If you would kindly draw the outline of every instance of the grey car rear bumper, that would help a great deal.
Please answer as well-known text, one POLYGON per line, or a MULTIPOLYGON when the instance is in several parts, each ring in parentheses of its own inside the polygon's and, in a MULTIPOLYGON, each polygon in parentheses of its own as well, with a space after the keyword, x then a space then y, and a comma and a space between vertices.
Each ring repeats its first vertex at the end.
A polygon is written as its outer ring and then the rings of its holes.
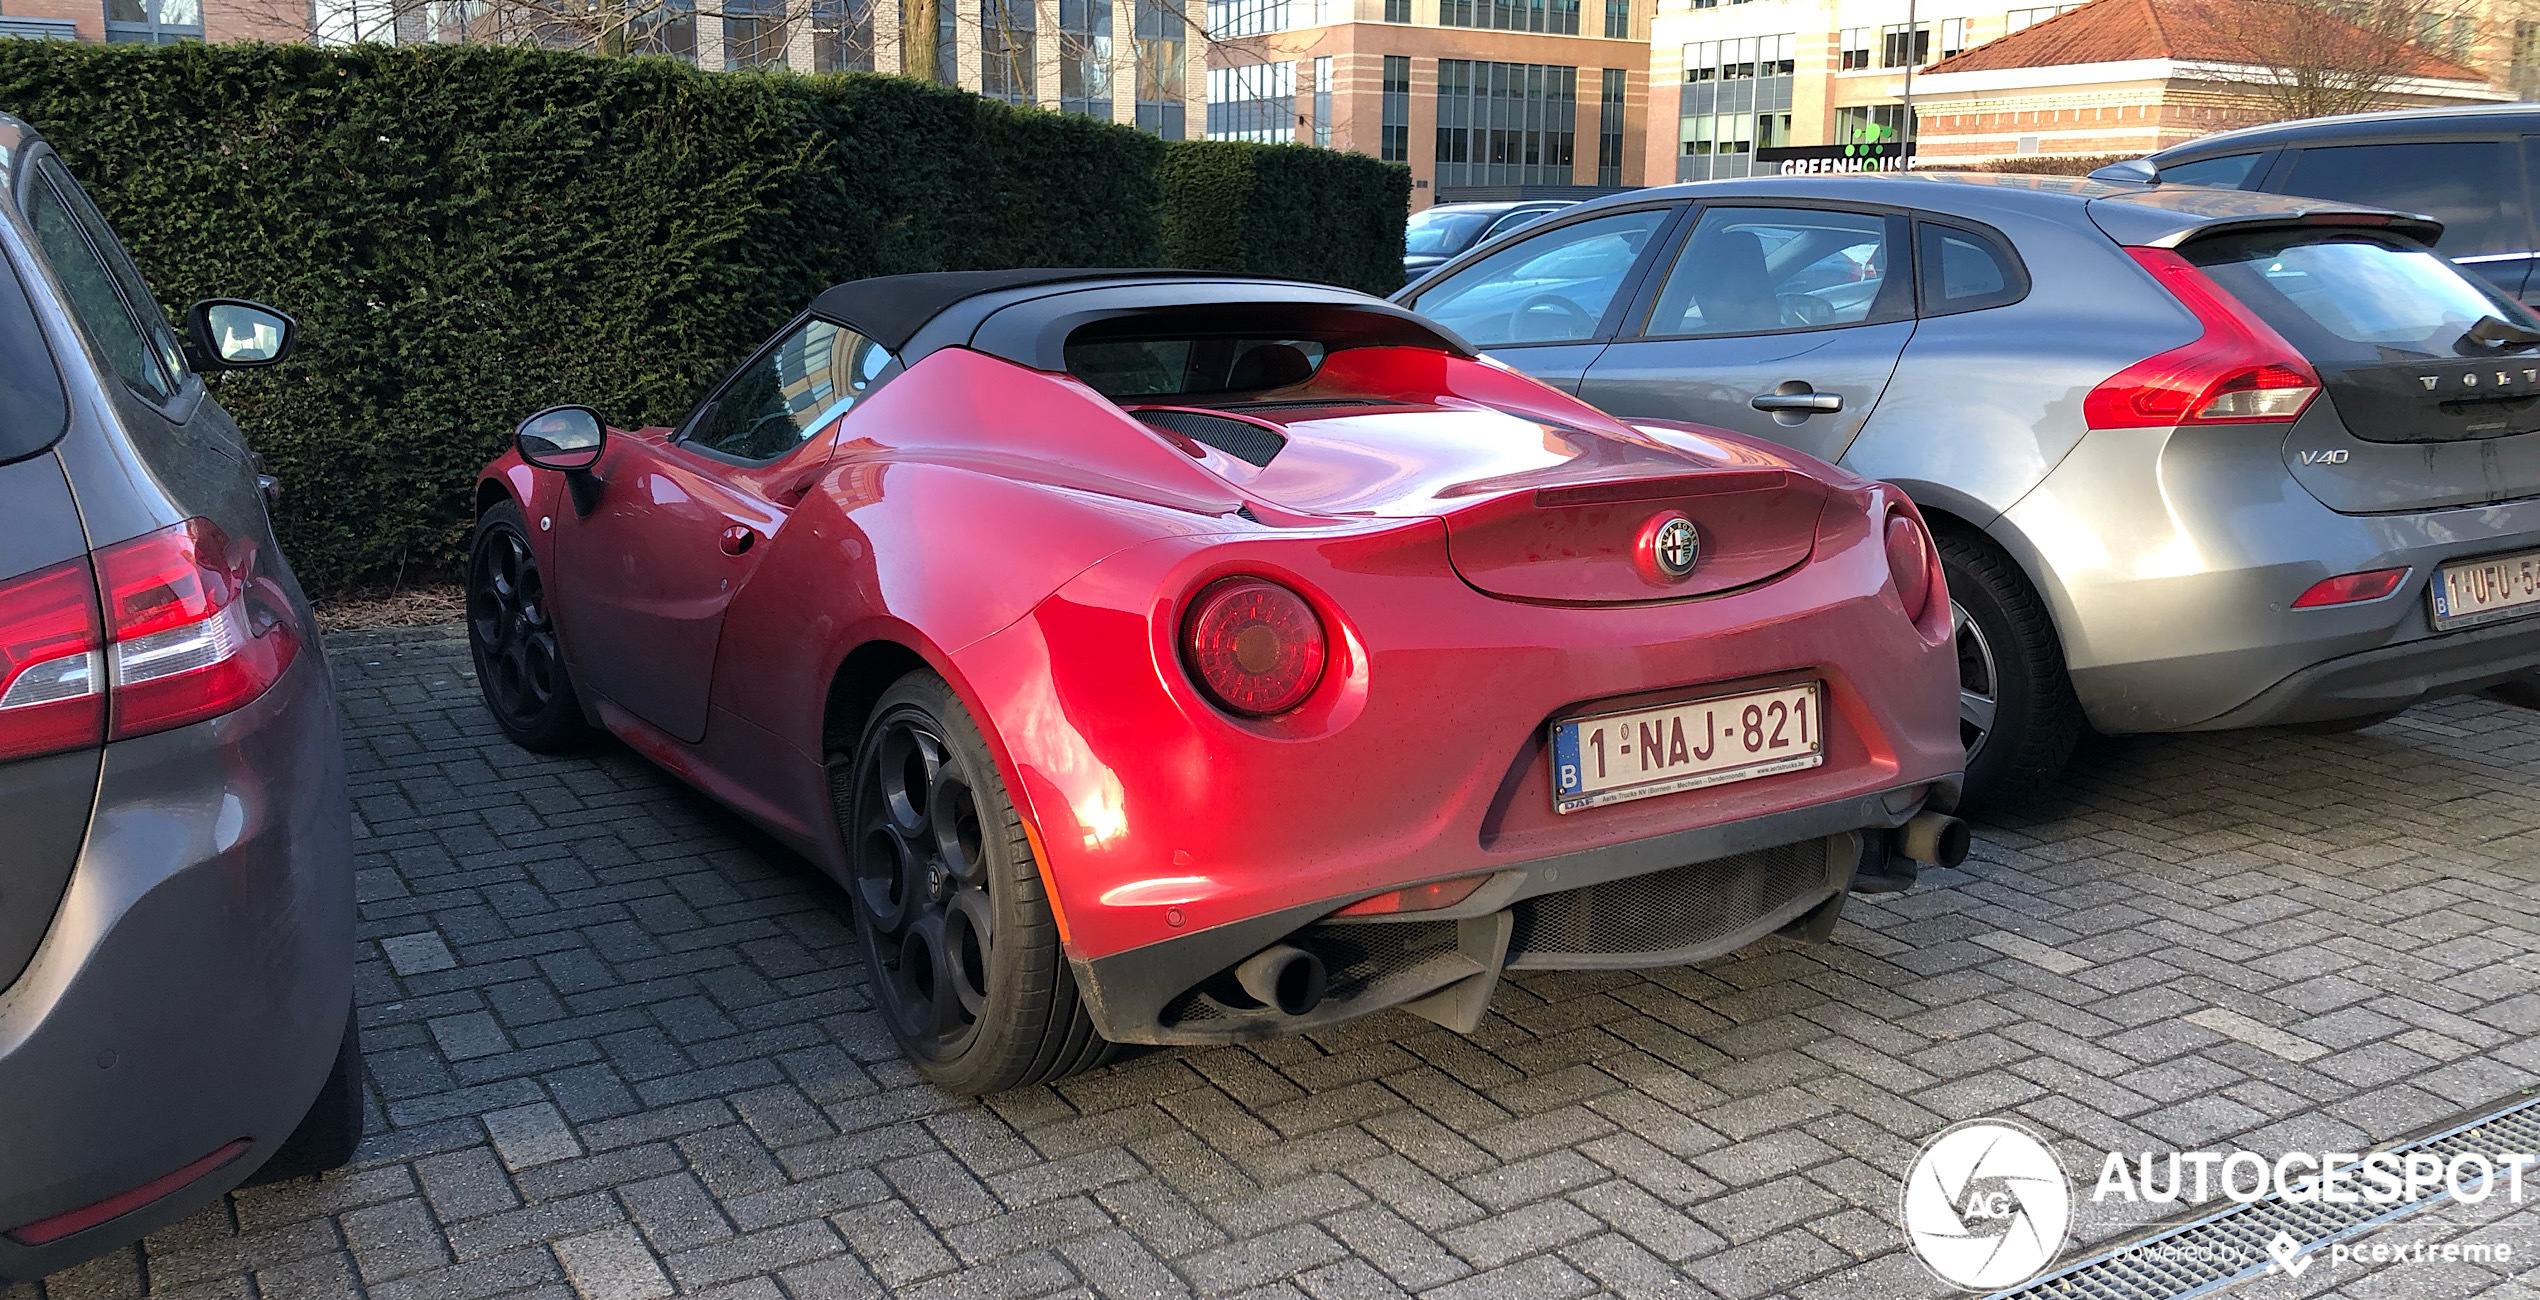
POLYGON ((2400 710, 2426 700, 2470 693, 2540 671, 2540 626, 2527 619, 2476 629, 2426 638, 2332 659, 2297 672, 2236 709, 2184 730, 2215 730, 2326 721, 2400 710))
POLYGON ((296 1127, 331 1068, 352 1002, 351 842, 340 738, 322 650, 311 644, 277 686, 246 707, 207 722, 109 746, 91 835, 53 922, 25 973, 0 995, 0 1279, 32 1279, 137 1238, 201 1207, 253 1172, 296 1127), (37 1246, 11 1236, 13 1230, 118 1196, 190 1166, 242 1138, 248 1146, 196 1179, 120 1216, 37 1246))

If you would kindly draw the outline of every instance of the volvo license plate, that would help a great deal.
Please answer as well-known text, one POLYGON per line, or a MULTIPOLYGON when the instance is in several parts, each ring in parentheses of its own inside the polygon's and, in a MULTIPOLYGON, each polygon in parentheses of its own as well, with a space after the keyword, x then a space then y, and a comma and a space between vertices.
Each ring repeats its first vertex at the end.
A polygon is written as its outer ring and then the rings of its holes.
POLYGON ((2455 563, 2439 567, 2431 584, 2432 624, 2438 630, 2450 630, 2540 612, 2540 549, 2455 563))
POLYGON ((1767 776, 1817 766, 1825 760, 1820 683, 1807 682, 1762 691, 1715 697, 1639 710, 1559 720, 1552 724, 1554 806, 1559 813, 1767 776))

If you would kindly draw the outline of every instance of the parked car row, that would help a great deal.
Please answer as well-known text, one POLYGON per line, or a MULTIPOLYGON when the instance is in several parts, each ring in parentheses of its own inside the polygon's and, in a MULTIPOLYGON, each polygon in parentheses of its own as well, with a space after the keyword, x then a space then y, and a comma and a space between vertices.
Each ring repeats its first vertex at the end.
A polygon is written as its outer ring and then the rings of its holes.
MULTIPOLYGON (((1882 176, 1710 182, 1566 203, 1430 210, 1415 229, 1437 263, 1395 299, 1237 274, 1020 270, 877 277, 821 292, 674 426, 625 429, 576 404, 533 414, 474 485, 466 628, 485 705, 510 740, 549 753, 611 735, 763 827, 845 887, 877 1008, 921 1074, 958 1093, 1053 1081, 1107 1059, 1113 1044, 1253 1041, 1395 1007, 1469 1032, 1507 969, 1680 966, 1777 934, 1827 939, 1851 893, 1895 891, 1968 852, 1963 800, 2014 801, 2049 782, 2083 732, 2361 726, 2426 698, 2533 681, 2540 651, 2540 321, 2518 302, 2531 249, 2518 123, 2475 122, 2511 166, 2476 194, 2439 166, 2441 220, 2297 189, 2337 170, 2408 175, 2390 122, 2232 136, 2100 178, 1882 176)), ((265 516, 271 485, 200 375, 286 359, 294 323, 237 299, 197 303, 179 334, 62 162, 22 123, 0 122, 0 818, 0 1161, 0 1279, 28 1279, 138 1238, 241 1182, 344 1162, 362 1131, 343 758, 314 624, 265 516)))

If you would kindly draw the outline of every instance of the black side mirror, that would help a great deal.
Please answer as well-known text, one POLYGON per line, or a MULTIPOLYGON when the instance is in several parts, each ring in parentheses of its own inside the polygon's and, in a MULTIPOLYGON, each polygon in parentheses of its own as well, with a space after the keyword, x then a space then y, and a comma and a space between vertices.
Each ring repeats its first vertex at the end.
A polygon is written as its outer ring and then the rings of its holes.
POLYGON ((578 474, 588 471, 600 458, 606 438, 606 428, 597 413, 587 407, 567 405, 546 409, 524 420, 515 430, 515 445, 522 460, 533 467, 578 474))
POLYGON ((275 364, 290 356, 296 344, 296 322, 287 315, 257 303, 233 299, 209 299, 195 303, 186 314, 187 362, 198 371, 256 368, 275 364))

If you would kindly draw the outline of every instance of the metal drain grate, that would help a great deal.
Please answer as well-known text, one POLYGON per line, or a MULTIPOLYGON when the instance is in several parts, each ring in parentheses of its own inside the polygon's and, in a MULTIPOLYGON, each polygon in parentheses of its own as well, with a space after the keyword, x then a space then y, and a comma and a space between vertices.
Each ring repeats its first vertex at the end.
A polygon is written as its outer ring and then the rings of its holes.
MULTIPOLYGON (((2273 1195, 2143 1237, 1993 1297, 1988 1300, 2180 1300, 2207 1295, 2265 1272, 2275 1260, 2268 1247, 2282 1234, 2299 1244, 2289 1255, 2305 1255, 2439 1204, 2450 1197, 2449 1188, 2439 1187, 2415 1201, 2388 1205, 2292 1203, 2273 1195)), ((2540 1152, 2540 1096, 2382 1150, 2402 1155, 2424 1151, 2446 1160, 2472 1150, 2482 1154, 2540 1152)), ((2498 1168, 2487 1181, 2494 1185, 2507 1176, 2498 1168)))

